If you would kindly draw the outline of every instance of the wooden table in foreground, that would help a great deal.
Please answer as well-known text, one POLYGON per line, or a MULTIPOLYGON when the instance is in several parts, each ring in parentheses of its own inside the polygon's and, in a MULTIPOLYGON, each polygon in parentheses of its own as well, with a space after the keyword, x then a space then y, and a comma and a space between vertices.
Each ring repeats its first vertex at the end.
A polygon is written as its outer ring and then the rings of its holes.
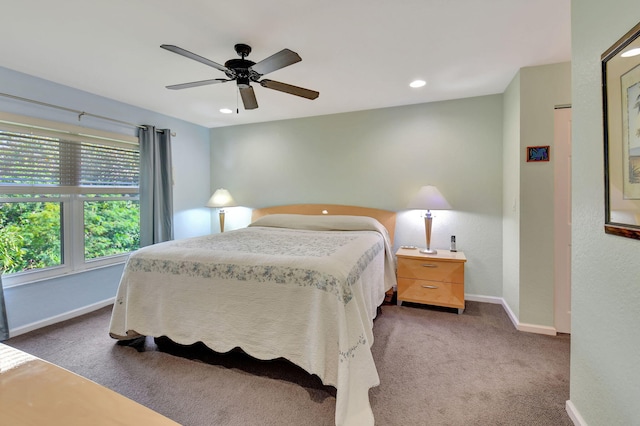
POLYGON ((92 381, 21 351, 0 343, 0 423, 4 425, 52 425, 145 425, 174 426, 179 424, 156 412, 92 381))
POLYGON ((458 309, 460 315, 463 311, 465 306, 464 293, 464 267, 466 260, 464 253, 460 252, 452 252, 448 250, 438 250, 436 254, 423 254, 417 249, 410 249, 400 248, 396 254, 398 262, 397 277, 397 302, 400 306, 403 301, 454 308, 458 309))

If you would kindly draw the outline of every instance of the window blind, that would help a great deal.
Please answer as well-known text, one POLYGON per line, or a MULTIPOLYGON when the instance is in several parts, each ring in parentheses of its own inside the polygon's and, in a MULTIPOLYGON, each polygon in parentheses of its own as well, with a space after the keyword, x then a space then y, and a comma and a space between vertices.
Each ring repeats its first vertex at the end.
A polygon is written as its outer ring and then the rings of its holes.
POLYGON ((22 128, 0 122, 0 193, 83 193, 87 194, 116 192, 134 193, 138 191, 139 175, 139 147, 135 144, 79 135, 57 135, 53 132, 22 128))

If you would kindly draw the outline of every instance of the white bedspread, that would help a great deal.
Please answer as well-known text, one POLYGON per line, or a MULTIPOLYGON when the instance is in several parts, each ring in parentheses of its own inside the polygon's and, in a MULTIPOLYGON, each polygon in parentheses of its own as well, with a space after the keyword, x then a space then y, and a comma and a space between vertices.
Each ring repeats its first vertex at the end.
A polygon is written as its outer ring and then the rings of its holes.
POLYGON ((169 242, 143 248, 131 255, 122 277, 111 319, 110 336, 119 339, 128 339, 142 335, 168 337, 179 344, 190 344, 201 341, 215 351, 224 352, 239 347, 252 356, 261 359, 285 358, 309 372, 318 375, 324 384, 335 386, 337 391, 335 421, 337 425, 374 425, 374 420, 367 391, 380 382, 371 352, 373 320, 387 290, 396 284, 394 262, 386 230, 372 218, 363 225, 349 217, 324 216, 299 219, 290 215, 273 215, 281 218, 267 217, 247 228, 214 235, 169 242), (284 222, 294 227, 311 229, 289 229, 284 222))

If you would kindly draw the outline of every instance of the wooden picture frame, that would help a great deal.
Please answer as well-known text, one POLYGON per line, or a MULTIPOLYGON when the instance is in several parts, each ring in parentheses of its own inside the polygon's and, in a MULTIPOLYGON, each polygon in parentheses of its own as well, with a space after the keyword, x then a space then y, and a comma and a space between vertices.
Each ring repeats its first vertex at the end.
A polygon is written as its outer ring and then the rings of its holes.
POLYGON ((604 137, 605 218, 605 233, 636 239, 640 239, 640 22, 606 51, 602 55, 602 86, 604 137), (628 54, 636 48, 636 55, 628 54))
POLYGON ((550 146, 531 146, 527 148, 527 162, 546 162, 550 161, 550 146))

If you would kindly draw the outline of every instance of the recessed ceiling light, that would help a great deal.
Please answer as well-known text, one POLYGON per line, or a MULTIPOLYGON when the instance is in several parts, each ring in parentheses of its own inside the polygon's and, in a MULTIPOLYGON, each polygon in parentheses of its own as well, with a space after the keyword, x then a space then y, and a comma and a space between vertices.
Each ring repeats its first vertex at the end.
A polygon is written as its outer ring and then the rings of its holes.
POLYGON ((635 56, 640 55, 640 48, 635 48, 624 52, 620 55, 623 57, 631 57, 635 56))
POLYGON ((220 112, 224 114, 231 114, 233 111, 230 109, 226 108, 222 108, 221 110, 220 108, 220 112))
POLYGON ((410 87, 415 88, 417 88, 422 87, 426 85, 426 82, 423 80, 415 80, 410 83, 410 87))

